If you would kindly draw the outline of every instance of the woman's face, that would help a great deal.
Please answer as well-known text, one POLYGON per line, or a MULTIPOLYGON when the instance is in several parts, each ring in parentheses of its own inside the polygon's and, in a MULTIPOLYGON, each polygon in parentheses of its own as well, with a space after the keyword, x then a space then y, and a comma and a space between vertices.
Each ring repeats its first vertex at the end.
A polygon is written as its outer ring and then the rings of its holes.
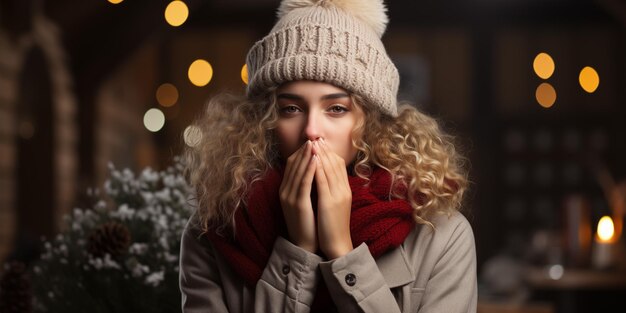
POLYGON ((363 118, 363 111, 353 103, 348 93, 343 89, 327 83, 312 81, 295 81, 283 84, 277 90, 277 101, 279 117, 276 130, 279 142, 280 154, 286 159, 297 150, 308 140, 315 140, 323 138, 333 151, 345 160, 347 165, 355 159, 357 151, 352 145, 352 131, 359 120, 363 118))

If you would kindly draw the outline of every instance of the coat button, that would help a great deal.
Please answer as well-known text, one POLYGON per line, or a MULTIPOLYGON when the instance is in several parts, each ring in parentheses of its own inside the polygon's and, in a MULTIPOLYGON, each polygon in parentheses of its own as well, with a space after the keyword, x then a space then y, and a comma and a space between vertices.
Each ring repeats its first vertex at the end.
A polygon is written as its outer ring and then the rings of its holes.
POLYGON ((283 274, 287 275, 287 273, 288 275, 290 271, 290 267, 288 265, 284 265, 282 269, 283 274))
POLYGON ((345 281, 348 286, 354 286, 356 283, 356 276, 352 273, 350 273, 345 276, 345 281))

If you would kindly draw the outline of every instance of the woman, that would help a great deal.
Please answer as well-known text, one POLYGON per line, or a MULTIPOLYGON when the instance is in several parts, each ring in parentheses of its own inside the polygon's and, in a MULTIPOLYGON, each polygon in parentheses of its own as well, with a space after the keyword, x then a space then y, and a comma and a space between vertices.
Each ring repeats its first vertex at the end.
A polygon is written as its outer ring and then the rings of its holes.
POLYGON ((211 100, 204 115, 197 123, 203 134, 201 144, 186 151, 190 179, 197 192, 197 210, 182 237, 180 279, 183 312, 476 312, 476 262, 473 234, 468 222, 458 211, 467 182, 462 159, 455 151, 450 137, 442 133, 435 121, 409 106, 397 107, 398 71, 388 57, 380 40, 387 21, 381 0, 284 0, 279 9, 279 20, 270 33, 252 47, 247 59, 250 80, 246 97, 222 95, 211 100))

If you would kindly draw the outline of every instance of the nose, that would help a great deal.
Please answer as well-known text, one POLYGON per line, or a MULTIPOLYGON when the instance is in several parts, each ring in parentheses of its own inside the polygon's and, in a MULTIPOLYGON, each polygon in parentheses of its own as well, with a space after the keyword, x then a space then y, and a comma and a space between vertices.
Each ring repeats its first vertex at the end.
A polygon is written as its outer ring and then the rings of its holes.
POLYGON ((323 137, 323 127, 321 118, 320 114, 311 110, 307 116, 303 131, 303 136, 307 140, 316 140, 323 137))

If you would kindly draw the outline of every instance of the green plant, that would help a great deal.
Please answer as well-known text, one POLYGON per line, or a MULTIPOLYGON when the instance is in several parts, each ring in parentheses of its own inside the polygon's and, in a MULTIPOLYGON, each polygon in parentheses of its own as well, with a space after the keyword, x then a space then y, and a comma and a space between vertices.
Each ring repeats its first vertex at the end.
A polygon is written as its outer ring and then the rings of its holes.
POLYGON ((44 252, 32 268, 35 310, 39 312, 180 312, 180 295, 178 284, 180 237, 188 219, 192 212, 187 202, 192 191, 184 179, 182 162, 176 157, 174 165, 159 173, 146 167, 138 176, 128 169, 120 171, 109 165, 110 177, 104 185, 104 195, 95 189, 88 192, 93 199, 93 208, 74 209, 72 213, 65 217, 66 227, 56 238, 44 242, 44 252))

